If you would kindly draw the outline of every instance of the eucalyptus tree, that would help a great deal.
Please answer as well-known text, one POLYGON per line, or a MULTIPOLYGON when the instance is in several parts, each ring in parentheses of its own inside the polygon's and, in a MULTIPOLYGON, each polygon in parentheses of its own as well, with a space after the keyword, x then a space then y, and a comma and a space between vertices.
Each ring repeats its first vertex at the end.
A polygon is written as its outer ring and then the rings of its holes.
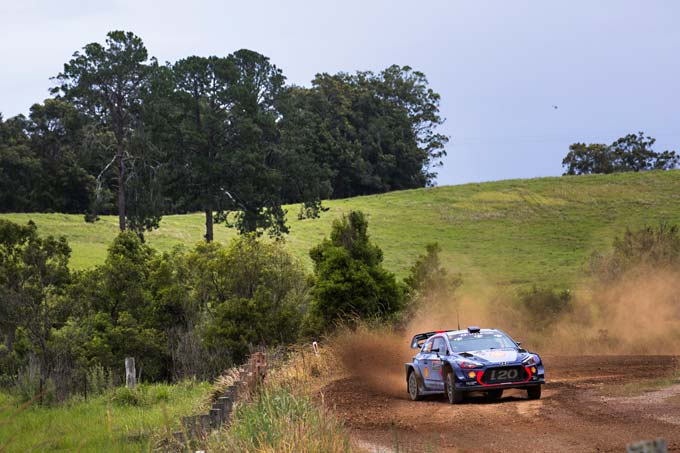
POLYGON ((126 230, 126 162, 130 157, 132 136, 139 123, 139 116, 142 100, 142 92, 147 81, 149 72, 148 54, 141 38, 130 32, 112 31, 107 34, 105 45, 96 42, 88 44, 80 51, 75 52, 72 59, 64 65, 63 71, 54 78, 59 84, 52 89, 53 94, 62 94, 64 98, 73 103, 77 109, 96 121, 105 132, 113 135, 114 147, 112 160, 103 168, 102 173, 112 165, 116 168, 118 217, 121 231, 126 230))

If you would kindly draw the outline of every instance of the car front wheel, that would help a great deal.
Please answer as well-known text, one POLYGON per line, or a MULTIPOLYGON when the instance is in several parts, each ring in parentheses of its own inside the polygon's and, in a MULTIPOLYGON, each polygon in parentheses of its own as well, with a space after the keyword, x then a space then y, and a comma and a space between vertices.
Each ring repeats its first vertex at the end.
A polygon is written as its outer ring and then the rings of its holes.
POLYGON ((455 378, 452 372, 448 372, 445 377, 445 388, 447 397, 450 404, 457 404, 463 402, 463 392, 456 390, 455 385, 455 378))
POLYGON ((527 395, 530 400, 540 399, 541 395, 541 386, 539 385, 537 386, 527 388, 527 395))

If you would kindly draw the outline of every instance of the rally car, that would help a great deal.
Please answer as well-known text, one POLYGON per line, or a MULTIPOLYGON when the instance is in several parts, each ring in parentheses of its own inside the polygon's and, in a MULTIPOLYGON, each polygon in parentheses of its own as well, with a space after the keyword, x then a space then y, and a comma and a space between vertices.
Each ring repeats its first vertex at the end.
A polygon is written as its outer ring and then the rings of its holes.
POLYGON ((411 348, 420 350, 411 363, 405 363, 407 390, 412 400, 419 400, 425 395, 445 393, 450 404, 461 403, 467 392, 477 391, 486 393, 489 398, 496 399, 501 397, 505 389, 512 388, 526 389, 529 399, 540 399, 542 386, 545 382, 543 364, 539 355, 523 349, 503 331, 495 329, 481 329, 475 326, 471 326, 464 330, 437 331, 418 334, 413 337, 411 348))

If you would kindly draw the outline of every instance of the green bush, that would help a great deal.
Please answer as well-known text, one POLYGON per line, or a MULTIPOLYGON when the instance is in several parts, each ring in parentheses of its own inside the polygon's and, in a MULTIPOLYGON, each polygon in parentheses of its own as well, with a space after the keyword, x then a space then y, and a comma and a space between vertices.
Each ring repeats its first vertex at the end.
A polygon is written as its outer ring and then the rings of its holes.
POLYGON ((87 369, 86 374, 87 390, 90 395, 98 395, 112 388, 113 388, 112 375, 111 371, 97 363, 87 369))
POLYGON ((171 400, 170 387, 166 384, 149 384, 143 383, 138 385, 133 389, 124 386, 118 387, 112 390, 110 394, 110 398, 111 402, 119 406, 127 406, 148 407, 156 405, 163 402, 167 402, 171 400))
POLYGON ((381 249, 370 241, 367 233, 368 221, 362 212, 353 211, 332 223, 331 239, 325 239, 309 252, 314 264, 313 311, 309 325, 325 328, 331 327, 336 322, 345 322, 353 319, 388 318, 400 311, 404 304, 403 288, 397 283, 394 275, 382 267, 383 255, 381 249))
POLYGON ((111 401, 115 404, 121 406, 142 406, 146 404, 146 400, 142 391, 141 388, 132 389, 124 386, 123 387, 119 387, 113 390, 111 397, 111 401))
POLYGON ((680 231, 677 225, 662 223, 657 227, 646 226, 637 230, 626 229, 623 236, 614 238, 612 251, 608 254, 594 253, 591 259, 591 271, 599 280, 604 282, 616 280, 622 277, 630 271, 651 271, 665 269, 680 269, 680 231))
MULTIPOLYGON (((188 258, 193 272, 194 297, 200 297, 209 314, 204 329, 205 343, 215 356, 221 356, 236 363, 244 361, 250 353, 251 347, 260 345, 273 346, 290 344, 296 341, 303 315, 307 308, 308 292, 307 278, 301 265, 279 244, 259 241, 253 234, 234 239, 226 249, 213 244, 201 246, 188 258)), ((223 367, 232 364, 223 362, 223 367)))
POLYGON ((570 290, 557 290, 553 289, 534 286, 529 290, 524 290, 519 292, 518 298, 522 314, 531 323, 533 327, 539 329, 544 327, 557 320, 563 314, 571 310, 573 300, 570 290))
POLYGON ((441 248, 438 243, 431 243, 426 245, 426 253, 419 256, 414 264, 411 268, 409 274, 404 280, 406 286, 409 302, 417 306, 422 303, 426 303, 430 301, 436 302, 444 298, 450 300, 462 283, 462 277, 458 274, 450 275, 445 268, 441 266, 439 255, 441 248))

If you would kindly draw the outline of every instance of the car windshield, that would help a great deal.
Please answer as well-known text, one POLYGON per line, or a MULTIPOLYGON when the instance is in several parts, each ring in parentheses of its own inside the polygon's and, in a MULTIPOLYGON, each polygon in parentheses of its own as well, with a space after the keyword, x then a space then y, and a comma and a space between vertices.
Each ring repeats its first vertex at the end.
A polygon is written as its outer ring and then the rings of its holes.
POLYGON ((516 348, 517 346, 509 337, 499 332, 484 332, 471 334, 469 333, 449 334, 448 337, 453 352, 475 351, 489 349, 516 348))

